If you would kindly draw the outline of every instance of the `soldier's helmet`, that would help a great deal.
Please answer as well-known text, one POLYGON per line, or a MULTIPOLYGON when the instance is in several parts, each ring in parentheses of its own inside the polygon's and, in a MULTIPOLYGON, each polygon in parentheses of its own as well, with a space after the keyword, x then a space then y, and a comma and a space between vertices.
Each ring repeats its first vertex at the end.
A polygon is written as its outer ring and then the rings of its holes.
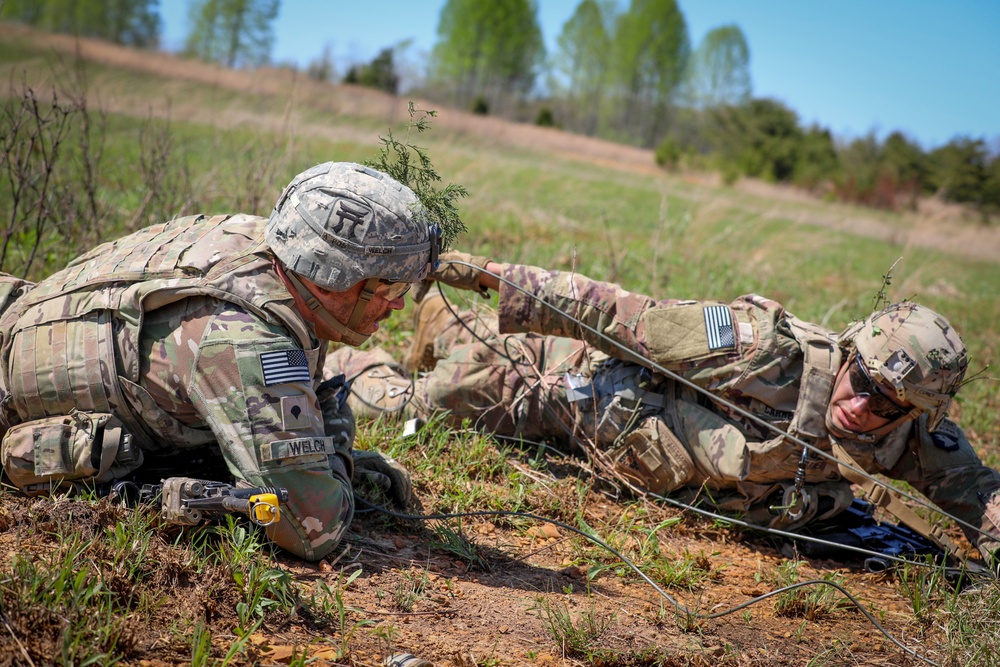
POLYGON ((288 269, 331 291, 345 291, 362 280, 377 278, 390 282, 419 282, 437 261, 441 240, 440 227, 431 220, 412 190, 382 172, 355 163, 329 162, 311 168, 295 177, 282 193, 270 217, 265 234, 266 242, 288 269))
POLYGON ((966 348, 960 336, 944 317, 928 308, 911 302, 904 302, 891 305, 849 328, 840 337, 841 344, 855 349, 873 379, 894 393, 899 402, 912 405, 928 415, 928 429, 934 432, 946 415, 951 401, 961 385, 968 365, 966 348))

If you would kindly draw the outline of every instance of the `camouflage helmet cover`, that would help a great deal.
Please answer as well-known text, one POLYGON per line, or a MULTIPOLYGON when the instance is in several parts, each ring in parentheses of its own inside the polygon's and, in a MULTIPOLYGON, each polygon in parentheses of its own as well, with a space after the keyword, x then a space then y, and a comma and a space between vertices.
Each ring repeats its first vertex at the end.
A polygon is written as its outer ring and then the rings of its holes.
POLYGON ((440 228, 431 222, 413 191, 382 172, 354 163, 327 162, 316 166, 296 176, 285 189, 272 212, 265 234, 266 242, 288 269, 331 291, 345 291, 362 280, 378 278, 393 282, 418 282, 426 276, 430 266, 436 262, 440 244, 440 228))
POLYGON ((841 344, 855 349, 873 378, 895 393, 897 400, 904 404, 908 403, 928 414, 928 429, 934 431, 946 415, 952 398, 960 387, 968 365, 966 349, 960 336, 944 317, 926 307, 909 302, 891 305, 849 328, 840 336, 841 344))

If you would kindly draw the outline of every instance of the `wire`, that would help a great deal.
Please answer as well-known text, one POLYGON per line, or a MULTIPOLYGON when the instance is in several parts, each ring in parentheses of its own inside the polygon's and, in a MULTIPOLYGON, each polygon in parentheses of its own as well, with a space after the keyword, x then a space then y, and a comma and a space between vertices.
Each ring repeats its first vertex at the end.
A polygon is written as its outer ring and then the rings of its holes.
POLYGON ((841 585, 829 580, 821 579, 795 583, 763 594, 731 608, 710 614, 694 613, 665 591, 633 562, 593 533, 579 529, 558 520, 525 512, 499 510, 451 513, 438 513, 426 515, 413 515, 393 511, 384 506, 376 505, 359 496, 355 496, 358 502, 366 506, 369 511, 376 511, 395 518, 406 520, 428 521, 487 516, 498 517, 519 517, 549 523, 583 537, 597 546, 607 551, 626 565, 655 590, 664 599, 672 605, 687 618, 709 620, 723 617, 779 594, 806 586, 827 585, 836 589, 848 599, 865 617, 874 626, 892 643, 909 655, 935 667, 941 667, 937 663, 903 644, 884 628, 865 606, 841 585))

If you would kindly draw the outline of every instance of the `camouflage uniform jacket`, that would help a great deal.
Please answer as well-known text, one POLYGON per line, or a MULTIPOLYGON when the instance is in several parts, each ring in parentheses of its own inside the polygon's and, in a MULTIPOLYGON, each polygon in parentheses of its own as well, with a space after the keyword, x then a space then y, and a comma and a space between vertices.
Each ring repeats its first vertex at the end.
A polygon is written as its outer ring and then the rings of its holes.
MULTIPOLYGON (((825 416, 833 387, 832 378, 824 392, 812 384, 812 396, 799 395, 805 366, 801 330, 777 302, 755 295, 742 296, 730 304, 669 300, 660 301, 576 274, 516 265, 504 265, 504 278, 529 293, 501 283, 498 318, 502 333, 528 332, 578 339, 612 358, 629 360, 629 354, 576 323, 576 319, 629 350, 664 367, 776 427, 786 430, 800 411, 825 416), (729 328, 712 325, 720 321, 729 328)), ((684 484, 717 489, 712 498, 724 509, 747 511, 795 479, 803 448, 688 388, 660 377, 658 391, 668 399, 659 415, 689 452, 695 468, 684 484)), ((910 483, 944 511, 992 535, 1000 535, 1000 474, 984 466, 959 427, 947 420, 933 435, 926 430, 926 417, 906 423, 877 442, 842 439, 838 441, 862 469, 910 483)), ((805 461, 805 480, 819 488, 846 484, 835 463, 813 454, 805 461)), ((831 451, 831 437, 815 417, 800 436, 825 451, 831 451)), ((969 539, 985 553, 999 546, 963 527, 969 539)), ((599 353, 590 370, 595 377, 608 367, 599 353)))
MULTIPOLYGON (((290 496, 280 521, 267 530, 277 544, 306 559, 319 559, 336 547, 354 512, 349 473, 354 418, 331 397, 317 394, 326 349, 300 314, 273 267, 273 257, 262 239, 267 219, 244 216, 193 216, 150 227, 90 251, 39 285, 7 311, 2 365, 8 392, 3 410, 9 424, 79 413, 109 413, 117 417, 145 451, 173 452, 218 445, 232 474, 244 484, 288 487, 290 496)), ((182 473, 197 477, 197 470, 182 473)))

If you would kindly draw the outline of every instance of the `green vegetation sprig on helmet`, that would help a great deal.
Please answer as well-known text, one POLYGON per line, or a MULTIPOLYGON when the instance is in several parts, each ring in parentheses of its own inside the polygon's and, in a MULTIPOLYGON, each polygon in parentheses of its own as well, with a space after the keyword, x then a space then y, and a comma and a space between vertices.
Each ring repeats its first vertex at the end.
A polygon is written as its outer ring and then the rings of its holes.
POLYGON ((345 342, 356 346, 369 337, 355 330, 379 282, 410 283, 421 281, 437 263, 441 244, 441 228, 410 189, 390 176, 360 164, 327 162, 297 175, 286 188, 275 206, 265 232, 265 240, 289 273, 289 277, 313 311, 340 334, 345 342), (305 278, 323 288, 342 293, 364 280, 365 286, 348 323, 340 323, 326 312, 297 278, 305 278))
POLYGON ((425 150, 410 142, 410 130, 415 129, 419 134, 430 128, 429 118, 436 117, 437 111, 418 109, 411 100, 408 105, 410 120, 406 127, 406 136, 403 142, 396 139, 390 129, 385 136, 379 136, 382 147, 377 157, 363 163, 390 176, 411 189, 431 218, 441 226, 444 249, 448 248, 456 237, 467 230, 460 217, 455 203, 457 199, 468 196, 468 191, 463 186, 450 183, 441 189, 437 187, 441 180, 425 150))
POLYGON ((872 435, 881 435, 895 428, 901 420, 912 419, 923 413, 928 413, 928 429, 933 432, 945 417, 951 401, 961 385, 968 365, 966 348, 960 336, 944 317, 926 307, 910 302, 904 302, 889 305, 845 330, 840 337, 840 344, 853 352, 848 358, 849 364, 857 354, 872 378, 893 393, 900 405, 914 406, 907 415, 875 431, 872 435))

